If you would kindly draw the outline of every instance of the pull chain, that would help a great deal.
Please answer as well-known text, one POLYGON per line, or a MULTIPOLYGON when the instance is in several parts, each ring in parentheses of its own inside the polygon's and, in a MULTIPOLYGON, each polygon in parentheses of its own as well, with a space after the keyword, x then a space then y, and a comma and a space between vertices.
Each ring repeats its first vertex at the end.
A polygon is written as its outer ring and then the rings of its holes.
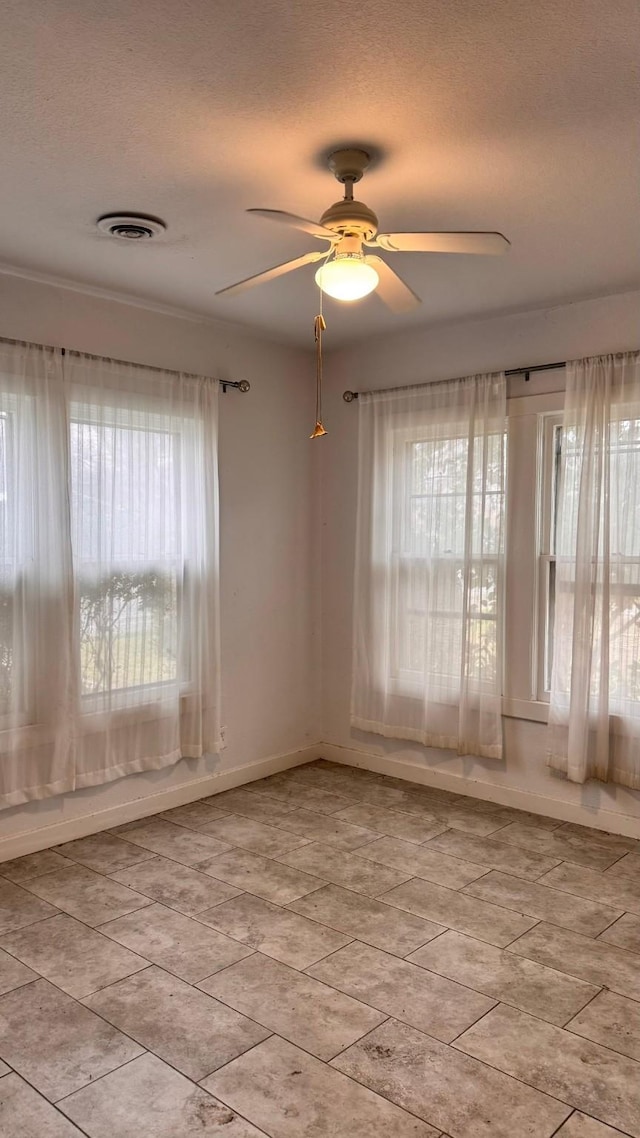
POLYGON ((314 320, 314 331, 316 347, 316 421, 314 430, 310 437, 312 439, 321 437, 327 433, 322 422, 322 334, 326 327, 326 323, 321 312, 314 320))
MULTIPOLYGON (((309 437, 313 439, 321 437, 328 434, 322 422, 322 380, 323 376, 322 335, 326 328, 326 324, 323 314, 323 291, 319 286, 319 313, 314 319, 314 335, 316 347, 316 421, 314 431, 309 437)), ((333 245, 329 250, 323 264, 328 262, 334 251, 333 245)))

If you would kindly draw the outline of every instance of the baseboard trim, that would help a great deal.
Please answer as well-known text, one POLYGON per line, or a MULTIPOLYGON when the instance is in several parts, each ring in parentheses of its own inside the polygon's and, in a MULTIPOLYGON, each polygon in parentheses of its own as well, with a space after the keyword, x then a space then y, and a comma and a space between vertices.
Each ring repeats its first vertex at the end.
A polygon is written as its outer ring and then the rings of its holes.
POLYGON ((320 757, 320 749, 319 745, 269 757, 235 768, 177 785, 169 789, 124 803, 54 823, 48 826, 16 834, 0 841, 0 863, 18 857, 109 829, 120 824, 144 818, 251 782, 286 769, 312 761, 320 757))
POLYGON ((595 811, 586 807, 518 789, 469 779, 463 776, 435 770, 412 762, 333 744, 321 743, 316 752, 324 759, 348 766, 358 767, 428 786, 535 813, 638 839, 640 832, 640 817, 604 810, 595 811))

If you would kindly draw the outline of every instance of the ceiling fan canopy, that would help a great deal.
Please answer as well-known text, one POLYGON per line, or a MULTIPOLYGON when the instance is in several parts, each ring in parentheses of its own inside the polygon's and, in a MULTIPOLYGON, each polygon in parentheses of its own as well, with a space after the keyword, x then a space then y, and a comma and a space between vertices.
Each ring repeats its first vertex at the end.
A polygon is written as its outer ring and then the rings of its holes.
POLYGON ((362 298, 375 290, 383 302, 394 312, 408 311, 421 303, 420 299, 382 257, 364 252, 369 248, 378 248, 390 253, 403 252, 497 255, 507 252, 510 242, 500 232, 416 232, 378 233, 378 217, 365 203, 354 198, 353 187, 362 177, 370 162, 370 156, 362 149, 352 148, 335 151, 329 158, 328 164, 335 177, 345 186, 344 198, 330 205, 317 223, 284 211, 258 208, 246 211, 306 233, 330 244, 322 250, 315 250, 220 290, 215 295, 233 296, 308 264, 324 261, 315 274, 316 282, 324 292, 344 302, 362 298))

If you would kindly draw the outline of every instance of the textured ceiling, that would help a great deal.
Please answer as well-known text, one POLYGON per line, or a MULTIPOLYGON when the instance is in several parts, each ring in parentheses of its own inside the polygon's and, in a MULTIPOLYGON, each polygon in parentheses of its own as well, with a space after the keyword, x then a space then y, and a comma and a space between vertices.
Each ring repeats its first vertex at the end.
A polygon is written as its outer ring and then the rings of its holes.
POLYGON ((499 229, 512 240, 507 258, 388 255, 425 303, 408 317, 391 316, 374 296, 349 307, 326 300, 327 346, 413 325, 536 306, 624 290, 640 284, 638 98, 639 5, 633 0, 366 0, 354 6, 335 0, 4 0, 0 76, 0 262, 267 329, 274 338, 310 343, 317 298, 312 266, 234 299, 215 299, 215 289, 318 246, 313 239, 243 214, 251 206, 286 209, 316 219, 341 191, 318 157, 338 144, 365 143, 380 156, 357 192, 379 214, 382 229, 499 229), (98 236, 93 223, 99 214, 120 210, 152 213, 168 222, 166 239, 143 247, 98 236))

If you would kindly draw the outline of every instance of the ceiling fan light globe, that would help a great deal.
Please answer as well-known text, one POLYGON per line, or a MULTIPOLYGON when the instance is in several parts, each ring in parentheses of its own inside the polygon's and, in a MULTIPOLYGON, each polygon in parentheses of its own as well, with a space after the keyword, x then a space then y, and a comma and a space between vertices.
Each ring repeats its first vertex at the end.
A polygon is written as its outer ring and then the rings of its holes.
POLYGON ((316 282, 323 292, 335 299, 346 302, 351 302, 362 298, 374 291, 379 282, 378 272, 359 255, 348 254, 342 256, 338 256, 321 266, 315 274, 316 282))

